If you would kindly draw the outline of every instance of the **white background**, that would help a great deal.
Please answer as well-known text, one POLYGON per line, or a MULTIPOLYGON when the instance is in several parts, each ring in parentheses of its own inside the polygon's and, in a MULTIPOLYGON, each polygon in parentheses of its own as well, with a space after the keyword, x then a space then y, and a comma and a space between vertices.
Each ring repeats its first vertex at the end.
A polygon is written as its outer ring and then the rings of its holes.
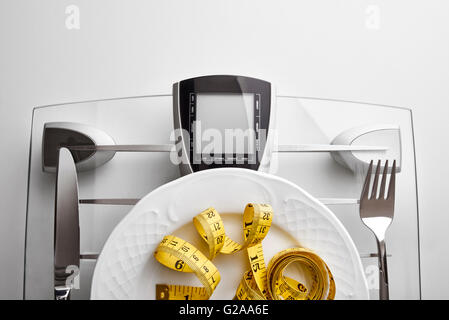
POLYGON ((0 161, 0 298, 19 299, 22 295, 24 243, 29 145, 32 108, 36 106, 75 101, 170 92, 172 83, 184 78, 206 74, 237 74, 253 76, 275 82, 279 94, 286 94, 360 101, 408 107, 413 110, 416 143, 420 220, 422 289, 423 299, 449 298, 448 283, 449 256, 447 251, 449 220, 446 202, 449 182, 447 128, 449 116, 449 2, 432 0, 367 1, 363 0, 266 1, 234 0, 71 1, 61 0, 34 1, 2 0, 0 4, 0 145, 2 152, 0 161), (76 4, 80 11, 80 29, 66 29, 66 6, 76 4))

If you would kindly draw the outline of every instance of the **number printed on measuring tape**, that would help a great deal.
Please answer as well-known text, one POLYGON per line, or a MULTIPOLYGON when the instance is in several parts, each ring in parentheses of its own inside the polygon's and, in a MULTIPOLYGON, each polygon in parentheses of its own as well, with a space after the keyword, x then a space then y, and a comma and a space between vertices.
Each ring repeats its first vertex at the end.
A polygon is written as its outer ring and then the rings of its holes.
POLYGON ((227 237, 222 219, 217 211, 212 207, 205 210, 193 218, 194 226, 203 240, 207 243, 209 250, 209 258, 190 243, 173 235, 168 235, 164 237, 154 253, 156 260, 167 267, 178 272, 195 273, 204 287, 198 287, 183 285, 172 285, 160 284, 156 285, 156 299, 163 300, 204 300, 210 297, 221 280, 220 273, 212 261, 218 254, 231 254, 243 250, 247 251, 250 268, 243 276, 233 299, 242 300, 263 300, 267 299, 288 300, 333 299, 336 291, 335 282, 329 268, 321 258, 311 250, 299 247, 284 250, 278 253, 272 258, 267 267, 265 263, 262 241, 268 233, 272 223, 273 215, 272 207, 267 204, 254 204, 250 203, 244 209, 242 226, 244 238, 244 243, 240 244, 227 237), (284 270, 292 263, 301 265, 303 272, 308 279, 308 286, 296 280, 283 275, 284 270))

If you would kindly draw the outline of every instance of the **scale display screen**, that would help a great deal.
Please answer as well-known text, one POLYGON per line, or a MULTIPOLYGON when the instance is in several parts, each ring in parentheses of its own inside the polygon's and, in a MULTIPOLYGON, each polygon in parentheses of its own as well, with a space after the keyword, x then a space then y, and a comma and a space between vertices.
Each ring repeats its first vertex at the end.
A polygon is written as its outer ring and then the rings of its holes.
POLYGON ((181 129, 179 137, 175 139, 178 146, 178 157, 181 173, 186 174, 211 168, 232 167, 259 170, 265 150, 270 122, 272 93, 271 84, 266 81, 249 77, 230 75, 211 75, 186 79, 174 84, 173 89, 174 125, 175 130, 181 129))
POLYGON ((201 138, 201 143, 196 145, 201 145, 201 149, 195 151, 202 154, 227 154, 231 155, 236 154, 255 154, 254 108, 255 102, 254 94, 248 93, 236 94, 238 93, 198 93, 196 96, 196 127, 198 131, 194 138, 201 138))

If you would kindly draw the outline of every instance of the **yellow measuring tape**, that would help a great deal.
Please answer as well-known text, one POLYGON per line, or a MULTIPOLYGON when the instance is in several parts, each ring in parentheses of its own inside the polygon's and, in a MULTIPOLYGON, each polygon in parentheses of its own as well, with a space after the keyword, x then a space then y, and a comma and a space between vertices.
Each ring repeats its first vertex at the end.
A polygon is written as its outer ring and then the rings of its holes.
POLYGON ((251 269, 245 273, 238 287, 234 298, 241 300, 253 300, 274 299, 291 300, 320 299, 333 299, 335 295, 335 283, 331 272, 325 262, 311 250, 303 248, 293 248, 281 251, 273 257, 267 268, 264 259, 262 241, 269 231, 273 217, 273 211, 270 205, 264 204, 248 204, 244 210, 243 219, 244 244, 239 244, 226 236, 223 222, 218 212, 212 206, 194 217, 193 222, 198 232, 209 248, 209 259, 191 244, 184 240, 172 235, 165 236, 154 253, 155 258, 163 265, 176 271, 195 273, 204 287, 156 284, 156 300, 204 300, 209 298, 220 281, 220 273, 211 260, 220 253, 225 254, 231 254, 246 249, 251 269), (284 275, 284 271, 290 264, 294 264, 298 270, 308 281, 304 284, 284 275))

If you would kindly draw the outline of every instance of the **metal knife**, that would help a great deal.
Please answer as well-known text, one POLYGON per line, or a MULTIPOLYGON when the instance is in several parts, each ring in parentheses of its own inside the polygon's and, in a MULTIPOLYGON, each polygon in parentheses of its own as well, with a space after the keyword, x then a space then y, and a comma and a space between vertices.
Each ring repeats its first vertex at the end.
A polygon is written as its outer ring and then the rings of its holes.
POLYGON ((73 289, 75 277, 79 275, 80 257, 79 209, 78 188, 77 176, 75 162, 70 151, 66 148, 59 149, 59 158, 57 168, 55 195, 55 211, 54 234, 54 276, 55 300, 69 300, 71 291, 73 289))

